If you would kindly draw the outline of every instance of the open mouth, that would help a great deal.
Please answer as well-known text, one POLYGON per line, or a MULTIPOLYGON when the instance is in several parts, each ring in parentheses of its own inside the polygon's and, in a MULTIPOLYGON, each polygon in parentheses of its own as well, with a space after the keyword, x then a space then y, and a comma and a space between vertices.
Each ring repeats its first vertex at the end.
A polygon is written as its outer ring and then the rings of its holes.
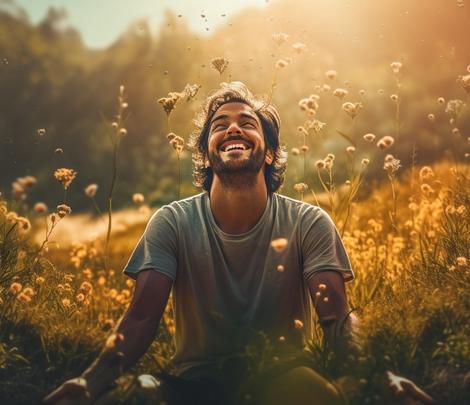
POLYGON ((245 151, 251 149, 251 146, 245 142, 243 141, 237 140, 235 141, 229 141, 224 143, 221 148, 220 148, 222 152, 229 152, 235 150, 245 151))

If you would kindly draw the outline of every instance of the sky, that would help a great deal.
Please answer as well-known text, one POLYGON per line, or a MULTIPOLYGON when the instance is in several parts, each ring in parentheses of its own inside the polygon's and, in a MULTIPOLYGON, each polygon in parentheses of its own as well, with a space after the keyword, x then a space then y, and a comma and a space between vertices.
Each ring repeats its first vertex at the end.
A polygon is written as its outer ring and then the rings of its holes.
POLYGON ((247 6, 264 7, 268 0, 136 0, 132 1, 126 0, 16 0, 16 4, 25 9, 33 23, 39 22, 45 15, 49 7, 63 7, 68 11, 68 23, 79 30, 86 45, 92 48, 102 48, 111 44, 131 23, 143 18, 148 18, 151 27, 157 27, 161 23, 165 9, 171 9, 177 14, 182 14, 193 30, 203 33, 207 32, 206 28, 212 29, 225 22, 228 17, 236 13, 247 6))

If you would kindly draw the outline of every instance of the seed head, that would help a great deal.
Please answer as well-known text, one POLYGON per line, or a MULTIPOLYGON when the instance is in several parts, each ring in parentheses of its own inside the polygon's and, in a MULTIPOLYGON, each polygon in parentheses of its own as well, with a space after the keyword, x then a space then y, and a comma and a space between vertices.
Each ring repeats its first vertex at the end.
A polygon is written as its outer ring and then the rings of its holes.
POLYGON ((123 136, 127 135, 127 129, 125 128, 120 128, 118 132, 119 135, 123 137, 123 136))
POLYGON ((41 214, 47 213, 48 209, 47 205, 45 203, 41 202, 37 202, 34 206, 33 209, 36 213, 41 214))
POLYGON ((402 63, 400 62, 392 62, 390 66, 394 75, 398 75, 400 72, 401 66, 402 68, 402 63))
POLYGON ((66 191, 78 173, 72 169, 66 168, 58 168, 60 169, 56 169, 54 173, 54 177, 62 184, 66 191))
POLYGON ((300 154, 300 150, 299 149, 294 147, 294 148, 291 149, 291 154, 294 156, 298 156, 300 154))
POLYGON ((392 175, 397 172, 400 167, 401 167, 400 162, 400 160, 396 159, 392 156, 388 161, 385 161, 383 168, 389 175, 392 175))
POLYGON ((337 76, 337 71, 333 70, 329 70, 325 72, 325 76, 329 79, 332 80, 336 78, 337 76))
POLYGON ((457 265, 461 267, 465 267, 468 266, 468 261, 466 257, 460 256, 461 257, 457 257, 456 260, 457 265))
POLYGON ((65 204, 61 204, 57 206, 57 214, 61 219, 72 212, 71 207, 65 204))
POLYGON ((351 155, 353 155, 355 153, 356 149, 354 146, 349 146, 346 148, 346 152, 351 155))
POLYGON ((284 272, 284 266, 282 265, 278 265, 276 269, 278 273, 279 272, 284 272))
POLYGON ((299 54, 306 50, 307 48, 307 47, 304 43, 298 42, 297 42, 293 44, 292 47, 297 54, 299 54))
POLYGON ((280 58, 282 59, 277 60, 276 64, 275 65, 275 69, 281 69, 287 67, 289 63, 288 62, 286 59, 280 58))
POLYGON ((435 120, 435 115, 431 113, 429 113, 427 117, 430 122, 434 122, 435 120))
POLYGON ((84 189, 84 191, 87 197, 92 198, 95 196, 98 188, 98 185, 94 183, 90 184, 84 189))
POLYGON ((133 202, 137 204, 142 204, 145 200, 145 198, 143 194, 141 193, 134 193, 132 197, 133 202))
POLYGON ((437 100, 437 103, 441 105, 444 105, 445 103, 445 99, 443 97, 439 97, 437 100))
POLYGON ((353 119, 358 115, 361 110, 362 110, 363 106, 361 102, 351 103, 353 102, 345 102, 342 106, 343 111, 344 111, 353 119))
POLYGON ((373 142, 376 138, 376 136, 375 135, 371 133, 368 133, 363 136, 363 139, 368 142, 373 142))
POLYGON ((280 46, 280 45, 288 40, 289 36, 288 34, 281 32, 277 33, 272 34, 272 38, 277 45, 280 46))
POLYGON ((305 183, 298 183, 294 185, 294 190, 299 193, 301 194, 305 193, 308 189, 308 185, 305 183))
POLYGON ((369 165, 370 161, 368 158, 364 158, 361 160, 361 164, 363 167, 367 167, 369 165))
POLYGON ((62 305, 67 308, 69 308, 71 306, 71 302, 70 299, 65 298, 63 299, 62 300, 62 305))
POLYGON ((42 137, 43 136, 46 134, 46 129, 44 128, 39 128, 37 131, 38 136, 42 137))
POLYGON ((326 165, 324 160, 320 160, 322 159, 315 161, 315 165, 318 170, 320 170, 324 169, 326 165))
POLYGON ((55 154, 58 155, 62 155, 64 152, 62 148, 56 148, 54 151, 55 154))
POLYGON ((434 180, 435 175, 431 167, 427 166, 423 166, 420 170, 419 175, 420 181, 421 183, 428 182, 434 180))
POLYGON ((19 293, 22 289, 22 285, 21 284, 17 282, 13 282, 10 286, 10 288, 9 288, 11 293, 15 294, 19 293))
POLYGON ((170 92, 167 97, 165 97, 158 99, 158 103, 162 104, 163 108, 167 115, 170 115, 171 113, 182 96, 182 93, 174 92, 170 92))
POLYGON ((211 60, 211 67, 219 72, 219 74, 221 74, 225 71, 229 64, 229 61, 226 59, 222 57, 217 57, 211 60))
POLYGON ((390 97, 390 99, 394 102, 398 102, 398 95, 394 94, 393 93, 390 97))
POLYGON ((333 95, 337 97, 342 100, 347 94, 348 96, 348 91, 344 89, 340 88, 336 88, 333 92, 333 95))
POLYGON ((462 76, 460 76, 458 77, 457 81, 460 86, 468 93, 466 94, 470 94, 470 74, 462 76))

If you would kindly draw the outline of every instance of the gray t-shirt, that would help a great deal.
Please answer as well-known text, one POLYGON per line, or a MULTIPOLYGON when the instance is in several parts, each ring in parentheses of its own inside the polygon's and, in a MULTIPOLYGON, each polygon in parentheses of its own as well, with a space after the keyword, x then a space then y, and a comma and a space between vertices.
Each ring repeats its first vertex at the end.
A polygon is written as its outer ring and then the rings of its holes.
POLYGON ((256 225, 246 233, 235 235, 225 233, 217 225, 211 211, 208 193, 201 194, 163 206, 152 216, 124 270, 125 274, 135 278, 138 272, 145 269, 153 269, 170 277, 174 282, 172 295, 176 329, 175 340, 176 352, 172 360, 176 374, 195 378, 212 374, 210 370, 224 358, 243 351, 246 344, 266 333, 272 342, 279 342, 279 356, 285 358, 300 353, 305 343, 313 334, 313 304, 306 282, 315 272, 329 270, 341 272, 346 282, 354 278, 349 260, 337 230, 327 213, 321 208, 274 193, 269 195, 266 209, 256 225), (271 240, 287 238, 287 246, 280 252, 271 247, 271 240), (293 320, 300 320, 304 325, 299 329, 300 323, 293 320))

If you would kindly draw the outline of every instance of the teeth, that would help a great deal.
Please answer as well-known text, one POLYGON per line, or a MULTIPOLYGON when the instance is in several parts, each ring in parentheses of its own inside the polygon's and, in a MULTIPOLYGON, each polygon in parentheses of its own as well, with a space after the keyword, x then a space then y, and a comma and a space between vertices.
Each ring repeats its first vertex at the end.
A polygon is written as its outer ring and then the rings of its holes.
POLYGON ((235 149, 247 150, 246 149, 248 148, 243 144, 231 144, 225 148, 225 151, 229 151, 235 149))

